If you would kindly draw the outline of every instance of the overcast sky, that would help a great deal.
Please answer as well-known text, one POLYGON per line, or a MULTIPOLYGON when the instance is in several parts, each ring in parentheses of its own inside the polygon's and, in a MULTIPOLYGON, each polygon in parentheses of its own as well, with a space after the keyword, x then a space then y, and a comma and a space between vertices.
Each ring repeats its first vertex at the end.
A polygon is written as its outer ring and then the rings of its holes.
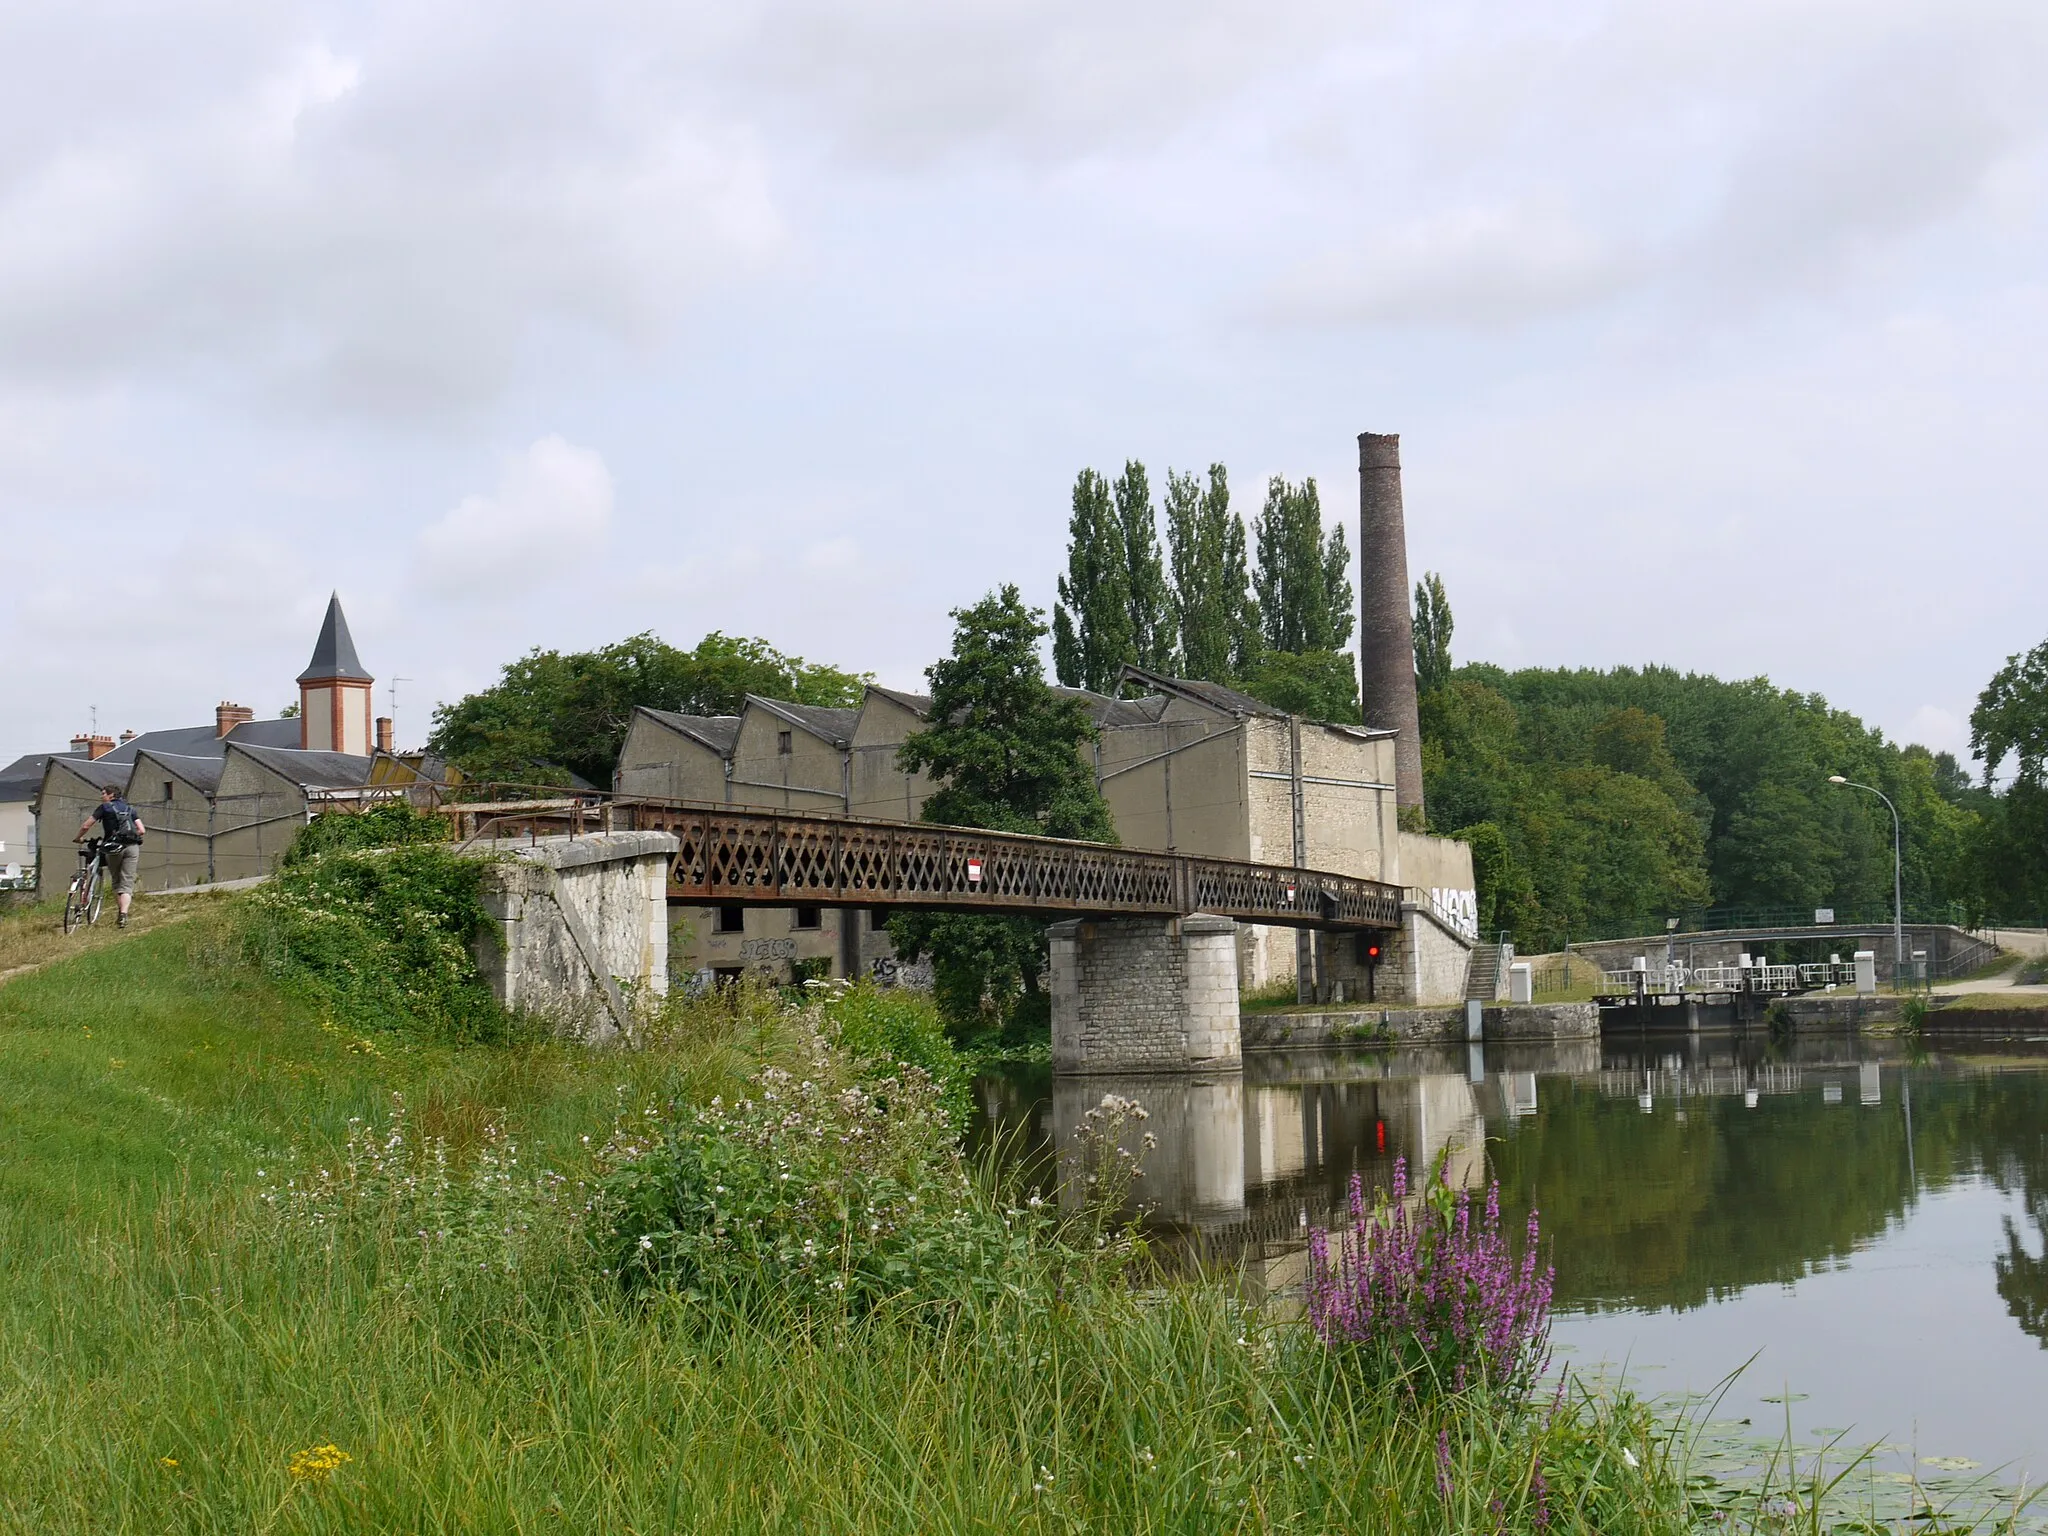
POLYGON ((1049 604, 1077 468, 1228 466, 1246 513, 1269 474, 1313 475, 1355 536, 1357 432, 1403 435, 1411 571, 1441 570, 1457 616, 1456 657, 1519 666, 1658 662, 1821 692, 1897 737, 1962 751, 1973 697, 2006 656, 2048 638, 2048 152, 2048 7, 2035 0, 1369 4, 1354 0, 799 0, 718 4, 4 4, 0 18, 0 762, 82 730, 193 724, 226 698, 272 713, 293 698, 329 589, 340 590, 384 713, 396 674, 400 740, 527 647, 586 647, 649 628, 684 646, 715 627, 911 686, 948 639, 948 612, 1007 579, 1049 604))

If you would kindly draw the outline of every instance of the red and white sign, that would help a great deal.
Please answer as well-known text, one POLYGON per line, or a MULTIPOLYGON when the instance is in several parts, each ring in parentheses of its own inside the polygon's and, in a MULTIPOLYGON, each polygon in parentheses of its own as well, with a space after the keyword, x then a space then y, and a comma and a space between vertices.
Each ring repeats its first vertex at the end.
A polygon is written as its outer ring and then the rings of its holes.
POLYGON ((970 858, 967 862, 967 876, 969 883, 978 884, 982 881, 983 871, 983 862, 977 858, 970 858))

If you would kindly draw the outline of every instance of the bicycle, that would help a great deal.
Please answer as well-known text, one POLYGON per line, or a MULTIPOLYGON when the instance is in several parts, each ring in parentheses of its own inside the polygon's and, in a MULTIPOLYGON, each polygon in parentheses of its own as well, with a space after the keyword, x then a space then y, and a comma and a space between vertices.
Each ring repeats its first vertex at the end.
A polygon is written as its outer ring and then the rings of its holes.
POLYGON ((104 902, 106 878, 105 859, 106 841, 100 837, 88 840, 80 852, 81 867, 70 883, 63 918, 63 932, 70 934, 80 927, 96 924, 104 902))

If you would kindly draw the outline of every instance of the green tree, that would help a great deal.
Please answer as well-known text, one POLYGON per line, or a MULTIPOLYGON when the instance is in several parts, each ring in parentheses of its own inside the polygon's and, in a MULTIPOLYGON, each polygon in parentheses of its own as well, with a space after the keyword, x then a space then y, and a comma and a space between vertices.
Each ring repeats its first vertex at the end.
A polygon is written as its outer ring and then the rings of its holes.
POLYGON ((2009 755, 2016 760, 2016 780, 2038 787, 2048 773, 2048 640, 2023 655, 2013 655, 1986 686, 1971 714, 1971 752, 1982 764, 1987 785, 2009 755))
POLYGON ((1109 483, 1093 469, 1083 469, 1077 477, 1072 494, 1067 571, 1058 581, 1053 631, 1055 670, 1061 684, 1104 692, 1112 690, 1121 667, 1134 656, 1129 575, 1122 526, 1109 483))
MULTIPOLYGON (((956 611, 952 652, 927 670, 932 692, 931 725, 907 739, 898 754, 904 768, 927 772, 939 785, 922 812, 926 822, 1114 843, 1113 821, 1080 749, 1095 738, 1096 730, 1082 702, 1054 694, 1043 676, 1037 644, 1047 631, 1039 612, 1025 607, 1015 585, 1007 585, 972 607, 956 611)), ((961 1031, 1043 1011, 1042 975, 1045 947, 1042 925, 1030 919, 899 912, 889 923, 899 953, 932 955, 937 996, 951 1026, 961 1031)))
POLYGON ((1237 683, 1242 690, 1272 707, 1319 722, 1359 724, 1361 712, 1355 661, 1349 652, 1319 651, 1300 653, 1268 651, 1262 653, 1237 683))
POLYGON ((504 667, 497 684, 436 709, 429 749, 449 757, 475 778, 555 784, 572 775, 592 783, 608 785, 634 707, 643 706, 693 714, 734 714, 748 693, 813 705, 852 707, 869 678, 782 654, 764 641, 712 633, 687 652, 668 644, 649 632, 591 651, 566 653, 538 648, 504 667))
POLYGON ((1176 638, 1173 608, 1157 536, 1156 517, 1145 465, 1128 460, 1114 488, 1116 520, 1121 540, 1129 641, 1128 660, 1149 670, 1171 672, 1176 664, 1176 638))
POLYGON ((1269 482, 1266 501, 1255 526, 1257 563, 1253 581, 1267 649, 1297 653, 1339 650, 1349 639, 1354 625, 1348 551, 1341 523, 1324 538, 1317 485, 1312 477, 1296 486, 1277 476, 1269 482))
POLYGON ((1428 572, 1416 586, 1413 631, 1418 693, 1426 693, 1447 684, 1452 674, 1451 640, 1453 629, 1453 617, 1441 577, 1436 572, 1428 572))

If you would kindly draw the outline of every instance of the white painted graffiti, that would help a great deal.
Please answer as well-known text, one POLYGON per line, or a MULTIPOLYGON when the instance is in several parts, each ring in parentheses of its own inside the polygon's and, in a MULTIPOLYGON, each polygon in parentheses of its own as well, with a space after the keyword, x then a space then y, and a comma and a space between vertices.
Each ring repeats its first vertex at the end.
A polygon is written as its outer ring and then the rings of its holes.
POLYGON ((914 963, 903 962, 893 957, 875 959, 871 966, 871 975, 876 984, 883 987, 900 987, 911 990, 930 991, 933 984, 933 966, 929 957, 922 957, 914 963))
POLYGON ((1478 934, 1476 891, 1449 888, 1433 888, 1430 893, 1433 913, 1446 925, 1469 941, 1477 942, 1478 934))
POLYGON ((764 938, 764 939, 744 939, 740 946, 740 957, 743 962, 758 962, 794 959, 797 952, 796 940, 764 938))

